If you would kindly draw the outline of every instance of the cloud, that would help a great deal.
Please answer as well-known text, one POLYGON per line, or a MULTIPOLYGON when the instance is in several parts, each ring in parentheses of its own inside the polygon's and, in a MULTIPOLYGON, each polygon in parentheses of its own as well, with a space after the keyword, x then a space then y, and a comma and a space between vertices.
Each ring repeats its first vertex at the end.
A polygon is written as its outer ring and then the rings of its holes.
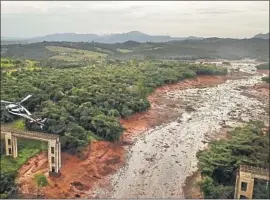
POLYGON ((210 37, 214 35, 221 37, 248 37, 260 32, 267 32, 269 29, 269 2, 265 1, 259 1, 255 2, 249 1, 226 1, 207 2, 203 1, 194 2, 188 1, 117 1, 115 2, 101 1, 33 1, 29 2, 25 1, 1 1, 1 34, 5 36, 17 36, 18 32, 23 37, 29 37, 48 34, 66 32, 95 33, 99 34, 104 33, 126 32, 128 31, 137 30, 151 34, 168 34, 174 36, 184 36, 193 35, 210 37))

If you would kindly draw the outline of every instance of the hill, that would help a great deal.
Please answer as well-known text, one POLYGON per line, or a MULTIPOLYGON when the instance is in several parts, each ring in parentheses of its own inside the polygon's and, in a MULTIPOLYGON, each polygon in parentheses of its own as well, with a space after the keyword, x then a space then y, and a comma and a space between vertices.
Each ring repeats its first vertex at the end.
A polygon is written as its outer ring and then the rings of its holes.
POLYGON ((252 38, 268 39, 269 39, 269 33, 265 33, 265 34, 260 33, 256 35, 252 38))
POLYGON ((45 42, 25 44, 1 45, 1 55, 5 57, 34 59, 35 60, 54 58, 52 57, 65 55, 69 56, 76 53, 73 57, 79 60, 85 57, 89 58, 91 57, 86 55, 94 54, 93 52, 99 53, 101 57, 108 59, 118 59, 123 60, 132 58, 143 59, 147 59, 151 58, 156 59, 171 59, 175 60, 188 59, 197 59, 206 58, 210 59, 214 58, 233 59, 250 58, 259 59, 265 61, 269 61, 269 46, 265 39, 259 39, 255 38, 251 39, 232 39, 210 38, 200 40, 187 40, 173 41, 158 43, 151 42, 141 43, 133 41, 127 41, 123 43, 118 43, 110 44, 91 42, 92 43, 80 42, 45 42), (62 51, 53 50, 47 46, 51 47, 54 46, 62 51), (70 49, 76 49, 76 51, 70 51, 70 49))

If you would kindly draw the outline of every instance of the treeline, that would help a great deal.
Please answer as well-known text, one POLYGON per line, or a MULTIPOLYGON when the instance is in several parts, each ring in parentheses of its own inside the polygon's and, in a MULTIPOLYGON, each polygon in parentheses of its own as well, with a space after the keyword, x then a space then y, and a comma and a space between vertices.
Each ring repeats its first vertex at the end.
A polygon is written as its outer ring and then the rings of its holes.
MULTIPOLYGON (((204 194, 204 198, 209 199, 234 199, 234 189, 236 177, 236 172, 241 164, 265 168, 269 170, 269 164, 270 160, 269 153, 269 130, 265 135, 262 130, 264 126, 263 122, 253 121, 241 128, 237 128, 228 134, 229 139, 211 142, 209 150, 202 151, 197 154, 199 161, 199 168, 204 179, 199 183, 201 189, 204 194)), ((269 186, 262 181, 255 182, 253 198, 256 199, 270 199, 269 186)))
MULTIPOLYGON (((86 145, 93 136, 107 140, 114 141, 118 140, 123 131, 123 127, 119 124, 119 118, 129 116, 136 112, 144 111, 150 107, 147 97, 155 88, 164 84, 173 83, 187 78, 191 78, 198 74, 226 74, 226 69, 216 67, 175 62, 140 62, 133 60, 130 61, 107 64, 98 64, 86 67, 82 67, 63 69, 46 68, 30 70, 27 71, 22 69, 10 73, 8 77, 6 73, 1 73, 1 99, 9 101, 19 101, 27 95, 32 94, 33 96, 24 103, 24 106, 34 113, 35 117, 47 118, 46 125, 43 130, 47 132, 60 135, 62 146, 67 149, 77 148, 86 145)), ((11 121, 15 118, 10 115, 1 107, 1 122, 7 122, 11 121)), ((26 124, 29 129, 38 129, 40 128, 26 124)))

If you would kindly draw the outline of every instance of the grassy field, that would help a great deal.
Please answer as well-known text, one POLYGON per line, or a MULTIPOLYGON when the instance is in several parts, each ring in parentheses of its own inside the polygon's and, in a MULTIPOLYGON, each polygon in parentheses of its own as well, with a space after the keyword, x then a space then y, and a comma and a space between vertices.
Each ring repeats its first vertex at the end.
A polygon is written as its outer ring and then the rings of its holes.
POLYGON ((1 58, 1 69, 2 71, 6 71, 9 74, 20 69, 28 70, 33 71, 34 69, 38 69, 37 64, 39 64, 35 61, 27 59, 25 60, 17 60, 10 58, 1 58))
POLYGON ((108 50, 97 47, 95 47, 95 48, 97 51, 102 52, 106 54, 112 54, 113 52, 108 50))
POLYGON ((8 68, 15 67, 15 65, 14 60, 6 58, 1 58, 1 68, 8 68))
POLYGON ((129 53, 134 51, 132 50, 126 49, 122 49, 118 48, 117 51, 121 53, 129 53))
POLYGON ((26 67, 24 67, 28 70, 33 71, 34 69, 38 69, 37 64, 37 63, 38 62, 34 61, 28 59, 24 62, 26 62, 26 67))
MULTIPOLYGON (((0 160, 1 166, 1 171, 4 173, 15 173, 27 160, 35 155, 41 151, 47 149, 47 143, 39 141, 34 140, 24 139, 18 138, 18 157, 15 159, 9 156, 6 156, 2 154, 5 152, 1 152, 1 156, 0 160)), ((5 141, 1 140, 1 146, 4 146, 4 142, 5 141)))
POLYGON ((86 50, 76 49, 63 47, 55 46, 46 46, 47 49, 53 52, 59 54, 52 57, 50 58, 53 59, 59 60, 74 61, 86 59, 95 60, 106 57, 106 54, 104 53, 95 52, 86 50))
POLYGON ((25 128, 25 124, 24 119, 20 119, 18 120, 17 120, 11 123, 11 127, 21 130, 24 130, 25 128))

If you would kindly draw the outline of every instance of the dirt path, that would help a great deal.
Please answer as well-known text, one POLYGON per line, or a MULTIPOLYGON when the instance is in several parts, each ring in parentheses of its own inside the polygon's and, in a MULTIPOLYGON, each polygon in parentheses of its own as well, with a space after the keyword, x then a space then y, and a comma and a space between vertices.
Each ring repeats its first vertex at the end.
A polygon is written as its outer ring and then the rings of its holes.
MULTIPOLYGON (((153 169, 151 160, 155 159, 151 153, 147 159, 148 166, 138 162, 134 167, 141 165, 143 170, 138 172, 141 180, 144 179, 150 183, 154 183, 163 177, 155 174, 158 171, 176 175, 166 169, 172 165, 181 166, 178 151, 174 152, 176 156, 175 163, 171 163, 171 151, 169 146, 173 147, 178 138, 175 136, 168 139, 169 144, 160 145, 164 139, 160 139, 160 144, 156 145, 156 148, 151 149, 150 145, 155 146, 154 140, 141 146, 140 142, 145 140, 140 139, 141 135, 156 135, 150 134, 153 128, 162 124, 165 126, 172 123, 177 123, 181 124, 181 122, 176 122, 182 114, 189 110, 189 114, 194 107, 188 103, 191 100, 179 98, 179 91, 190 91, 188 89, 200 88, 201 91, 209 87, 224 83, 227 79, 233 77, 215 76, 200 76, 193 80, 188 80, 175 84, 169 85, 156 89, 154 93, 148 98, 151 104, 151 109, 145 112, 138 113, 126 119, 121 120, 122 125, 127 129, 123 135, 124 144, 131 144, 135 143, 134 146, 128 146, 106 142, 93 142, 85 151, 83 159, 62 152, 62 161, 61 176, 57 178, 48 177, 49 185, 40 191, 48 198, 84 198, 94 196, 104 196, 111 197, 111 196, 120 197, 112 193, 113 189, 110 175, 118 176, 121 167, 127 162, 128 166, 130 161, 131 153, 130 149, 137 148, 134 152, 139 154, 138 159, 146 160, 141 151, 142 150, 153 152, 166 152, 163 155, 169 156, 170 160, 168 166, 164 166, 160 169, 153 169), (147 176, 140 176, 151 170, 150 176, 157 177, 157 180, 152 180, 147 176), (98 188, 106 188, 107 192, 98 192, 94 190, 94 186, 98 188)), ((19 172, 18 180, 19 188, 22 193, 35 192, 35 185, 33 181, 33 177, 35 173, 43 173, 48 174, 47 169, 47 156, 43 153, 31 159, 28 164, 23 166, 19 172)), ((182 178, 177 184, 176 192, 172 191, 171 193, 166 192, 165 196, 183 196, 182 185, 186 176, 179 174, 182 178)), ((153 191, 147 195, 152 197, 165 195, 154 187, 153 191)), ((128 179, 122 183, 127 185, 126 189, 132 191, 137 188, 140 191, 145 191, 139 187, 135 186, 128 187, 128 179)), ((180 169, 180 173, 186 173, 184 164, 181 168, 175 168, 176 171, 180 169)), ((238 79, 247 74, 241 73, 233 79, 238 79)), ((129 194, 122 190, 124 197, 129 198, 129 194)), ((136 194, 135 197, 146 197, 145 194, 136 194)), ((196 163, 193 162, 190 169, 196 168, 196 163)), ((158 133, 157 140, 163 135, 158 133)), ((175 132, 173 129, 169 128, 168 131, 175 132)), ((188 113, 184 118, 189 119, 188 113)), ((191 140, 187 140, 188 143, 192 144, 191 140)), ((200 127, 201 125, 197 123, 196 127, 200 127)), ((194 159, 194 154, 189 155, 194 159)), ((135 176, 127 172, 127 175, 135 176)), ((197 144, 193 142, 193 145, 198 146, 197 144)), ((156 129, 162 129, 162 126, 156 129)), ((141 184, 141 181, 135 183, 141 184)), ((192 103, 196 105, 196 101, 192 103)), ((139 167, 133 170, 138 170, 139 167)))

